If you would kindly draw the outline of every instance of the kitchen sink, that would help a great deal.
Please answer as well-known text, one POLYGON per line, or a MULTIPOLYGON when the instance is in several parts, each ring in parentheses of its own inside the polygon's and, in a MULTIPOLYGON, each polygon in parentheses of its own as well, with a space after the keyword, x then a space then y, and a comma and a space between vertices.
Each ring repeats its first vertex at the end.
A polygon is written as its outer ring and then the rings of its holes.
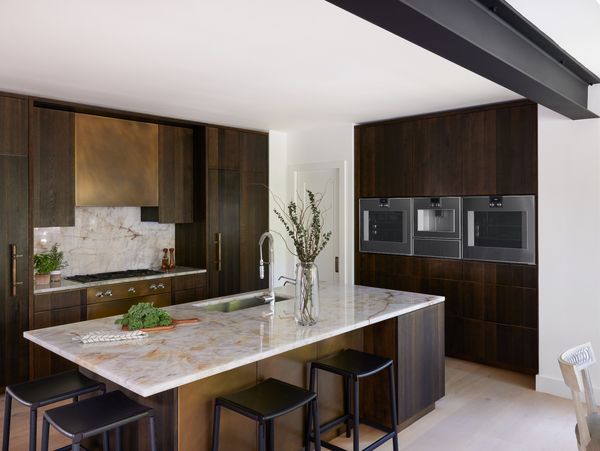
MULTIPOLYGON (((264 299, 255 295, 249 296, 251 297, 236 298, 229 301, 215 304, 205 305, 198 305, 202 308, 209 311, 215 311, 227 313, 263 305, 266 306, 270 303, 265 303, 264 299)), ((286 300, 291 298, 287 296, 275 295, 275 302, 286 300)))

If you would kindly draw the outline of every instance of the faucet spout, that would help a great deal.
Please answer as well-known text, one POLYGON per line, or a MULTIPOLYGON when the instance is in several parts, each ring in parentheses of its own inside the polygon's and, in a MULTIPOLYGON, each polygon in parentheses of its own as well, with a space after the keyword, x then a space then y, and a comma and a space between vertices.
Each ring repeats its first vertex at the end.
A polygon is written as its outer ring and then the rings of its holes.
POLYGON ((274 240, 272 235, 270 232, 266 232, 261 235, 259 242, 259 252, 260 256, 259 267, 259 275, 260 279, 264 279, 264 264, 268 264, 269 268, 269 288, 268 293, 264 295, 265 302, 270 302, 274 303, 275 299, 274 286, 274 240), (263 244, 266 239, 268 239, 269 253, 269 259, 266 263, 263 258, 263 244))

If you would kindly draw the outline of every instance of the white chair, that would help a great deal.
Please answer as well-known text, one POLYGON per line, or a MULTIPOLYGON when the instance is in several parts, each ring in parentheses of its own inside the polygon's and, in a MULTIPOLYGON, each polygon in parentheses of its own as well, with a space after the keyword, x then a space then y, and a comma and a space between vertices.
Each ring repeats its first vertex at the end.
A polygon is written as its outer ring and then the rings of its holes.
POLYGON ((575 407, 577 422, 575 429, 578 445, 580 451, 600 451, 600 417, 595 400, 588 368, 597 362, 590 342, 568 350, 559 356, 558 360, 565 384, 570 388, 575 407), (584 400, 586 405, 582 405, 584 400))

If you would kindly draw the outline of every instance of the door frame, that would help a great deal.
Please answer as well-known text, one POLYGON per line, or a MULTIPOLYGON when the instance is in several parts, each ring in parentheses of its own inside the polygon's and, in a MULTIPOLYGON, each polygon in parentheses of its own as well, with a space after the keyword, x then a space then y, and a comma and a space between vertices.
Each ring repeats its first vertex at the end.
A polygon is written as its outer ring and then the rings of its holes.
POLYGON ((338 219, 339 235, 338 239, 339 275, 339 283, 346 284, 351 278, 349 274, 350 266, 347 258, 351 255, 351 250, 350 245, 352 240, 348 236, 348 204, 349 196, 347 187, 348 179, 348 163, 344 160, 327 161, 310 163, 294 164, 288 166, 288 186, 289 198, 295 200, 296 196, 298 176, 299 172, 307 172, 326 169, 333 169, 337 170, 339 183, 338 192, 339 205, 338 206, 338 219))

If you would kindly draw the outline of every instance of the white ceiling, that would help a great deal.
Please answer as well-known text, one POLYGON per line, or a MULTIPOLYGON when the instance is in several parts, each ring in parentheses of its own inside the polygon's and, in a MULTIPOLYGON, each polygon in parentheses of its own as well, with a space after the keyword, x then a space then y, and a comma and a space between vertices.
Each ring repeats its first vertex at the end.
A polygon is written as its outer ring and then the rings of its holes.
POLYGON ((551 38, 560 46, 598 76, 600 76, 600 0, 507 0, 510 4, 551 38))
POLYGON ((323 0, 30 0, 0 0, 0 90, 14 91, 92 104, 221 124, 263 129, 289 130, 328 123, 360 122, 518 98, 516 94, 335 7, 323 0))
MULTIPOLYGON (((367 121, 517 98, 516 94, 335 7, 324 0, 75 0, 0 0, 0 89, 123 109, 250 128, 288 130, 330 123, 367 121)), ((581 62, 600 75, 600 6, 596 0, 509 0, 511 4, 581 62)))

